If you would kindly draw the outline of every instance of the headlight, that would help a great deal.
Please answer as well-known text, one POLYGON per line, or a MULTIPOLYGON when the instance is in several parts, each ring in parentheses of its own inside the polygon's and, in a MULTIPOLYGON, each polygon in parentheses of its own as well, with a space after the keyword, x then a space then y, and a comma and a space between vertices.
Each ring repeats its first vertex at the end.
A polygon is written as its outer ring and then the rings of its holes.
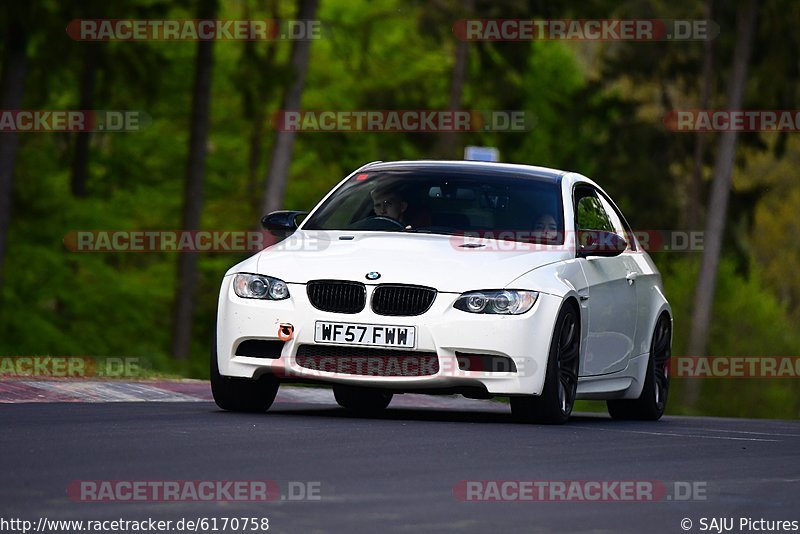
POLYGON ((497 314, 515 315, 522 314, 530 310, 537 300, 539 293, 534 291, 516 290, 488 290, 484 291, 473 291, 462 294, 453 305, 457 309, 472 313, 497 314))
POLYGON ((234 280, 233 285, 235 294, 242 298, 274 300, 282 300, 289 297, 289 292, 287 284, 282 280, 266 276, 253 274, 236 274, 234 280))

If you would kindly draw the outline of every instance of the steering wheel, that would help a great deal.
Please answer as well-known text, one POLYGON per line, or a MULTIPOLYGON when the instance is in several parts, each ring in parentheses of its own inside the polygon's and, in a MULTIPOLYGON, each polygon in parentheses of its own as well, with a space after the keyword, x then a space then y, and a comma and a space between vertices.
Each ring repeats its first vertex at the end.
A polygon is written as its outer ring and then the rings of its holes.
POLYGON ((391 223, 400 229, 405 230, 405 225, 401 222, 397 220, 390 217, 384 216, 375 216, 370 218, 371 220, 376 221, 385 221, 391 223))

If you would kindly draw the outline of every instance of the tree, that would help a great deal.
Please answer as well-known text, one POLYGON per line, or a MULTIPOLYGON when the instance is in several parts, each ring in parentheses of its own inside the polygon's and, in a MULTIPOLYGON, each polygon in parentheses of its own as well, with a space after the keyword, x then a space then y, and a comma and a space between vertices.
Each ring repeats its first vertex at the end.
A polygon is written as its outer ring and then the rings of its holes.
MULTIPOLYGON (((705 355, 709 334, 709 330, 723 235, 726 219, 737 141, 737 131, 726 131, 719 134, 718 148, 715 161, 712 188, 705 231, 703 255, 695 293, 689 345, 689 354, 695 356, 705 355)), ((732 109, 741 109, 747 77, 748 66, 753 44, 758 8, 758 0, 750 0, 738 10, 738 38, 734 49, 732 69, 728 86, 727 108, 732 109)))
MULTIPOLYGON (((6 36, 2 72, 0 83, 0 109, 12 110, 21 108, 27 64, 27 4, 23 2, 10 2, 6 4, 9 28, 6 36)), ((16 132, 0 133, 0 289, 2 289, 3 277, 3 266, 8 244, 8 236, 12 206, 11 199, 15 166, 18 147, 18 137, 16 132)))
MULTIPOLYGON (((292 131, 279 131, 276 136, 272 151, 261 205, 263 214, 282 208, 296 133, 292 131)), ((290 61, 293 79, 284 96, 281 110, 296 110, 300 107, 310 55, 310 40, 298 40, 293 43, 290 61)), ((315 19, 319 0, 299 0, 298 19, 303 20, 315 19)))
MULTIPOLYGON (((276 58, 278 47, 278 41, 270 41, 266 43, 266 53, 258 54, 258 41, 244 41, 237 76, 237 85, 241 88, 243 109, 245 120, 250 122, 251 131, 248 142, 249 148, 247 171, 246 196, 255 215, 259 219, 258 211, 261 207, 259 198, 261 165, 263 159, 263 149, 268 106, 275 87, 273 81, 276 77, 276 58)), ((278 0, 269 0, 267 7, 271 20, 279 21, 278 0)), ((248 3, 245 3, 244 18, 248 20, 254 16, 248 3)))
MULTIPOLYGON (((459 40, 455 43, 453 68, 451 77, 450 94, 448 110, 458 111, 462 106, 463 91, 467 74, 470 43, 465 40, 459 40)), ((435 152, 445 158, 454 158, 459 136, 457 131, 449 131, 441 133, 435 152)), ((474 0, 462 0, 460 7, 461 17, 468 18, 474 11, 474 0)))
MULTIPOLYGON (((90 110, 94 108, 95 83, 97 77, 99 48, 98 43, 88 42, 84 44, 84 56, 80 83, 79 110, 90 110)), ((89 156, 89 149, 91 137, 90 132, 78 132, 76 139, 72 164, 71 185, 71 190, 74 197, 81 198, 87 196, 87 188, 89 156)))
MULTIPOLYGON (((199 41, 197 51, 190 132, 189 149, 184 195, 183 213, 181 231, 193 231, 199 229, 203 202, 203 188, 210 116, 211 85, 213 65, 213 39, 199 41)), ((194 305, 194 290, 197 278, 197 254, 190 252, 179 254, 178 275, 176 287, 172 354, 176 359, 183 360, 188 358, 191 345, 191 330, 194 305)), ((199 8, 198 19, 215 19, 218 8, 217 0, 203 0, 199 8)))
MULTIPOLYGON (((700 223, 701 200, 700 191, 701 193, 704 154, 706 137, 704 133, 700 132, 696 134, 694 149, 692 173, 687 191, 686 222, 689 230, 695 230, 700 223)), ((699 109, 708 109, 712 90, 714 49, 714 43, 713 39, 707 39, 703 45, 703 57, 699 109)), ((713 6, 713 0, 707 0, 705 8, 705 20, 712 20, 713 6)))

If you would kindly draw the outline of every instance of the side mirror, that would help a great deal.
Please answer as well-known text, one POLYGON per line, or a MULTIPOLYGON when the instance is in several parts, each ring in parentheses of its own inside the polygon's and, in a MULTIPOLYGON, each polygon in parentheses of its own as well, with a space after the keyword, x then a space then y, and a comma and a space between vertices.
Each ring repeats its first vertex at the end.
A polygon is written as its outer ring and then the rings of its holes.
POLYGON ((278 238, 283 239, 287 237, 296 231, 302 219, 308 212, 285 210, 281 210, 272 212, 264 216, 261 220, 262 227, 278 238))
POLYGON ((584 258, 591 256, 608 257, 614 257, 620 255, 626 250, 628 245, 625 239, 616 233, 597 230, 584 230, 578 232, 578 242, 577 257, 584 258))

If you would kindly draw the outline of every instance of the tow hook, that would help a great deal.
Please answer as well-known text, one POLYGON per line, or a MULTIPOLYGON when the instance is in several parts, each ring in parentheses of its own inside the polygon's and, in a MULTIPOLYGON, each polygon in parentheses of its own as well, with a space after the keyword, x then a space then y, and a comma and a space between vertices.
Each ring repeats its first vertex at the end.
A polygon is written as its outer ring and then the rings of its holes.
POLYGON ((294 328, 292 324, 288 323, 280 323, 278 330, 278 338, 283 341, 287 341, 291 340, 293 336, 293 332, 294 328))

